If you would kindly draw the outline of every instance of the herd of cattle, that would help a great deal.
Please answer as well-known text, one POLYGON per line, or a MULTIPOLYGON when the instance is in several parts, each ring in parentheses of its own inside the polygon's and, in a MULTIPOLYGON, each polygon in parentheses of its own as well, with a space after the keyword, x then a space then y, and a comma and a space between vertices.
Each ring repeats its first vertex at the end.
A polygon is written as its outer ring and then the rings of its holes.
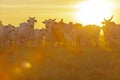
POLYGON ((39 29, 34 29, 34 23, 38 21, 34 19, 36 18, 34 16, 33 18, 29 17, 29 18, 27 21, 19 24, 19 27, 14 27, 13 25, 9 24, 6 26, 1 23, 3 22, 0 22, 0 47, 5 47, 13 45, 18 46, 28 46, 39 47, 43 46, 43 42, 45 42, 46 46, 56 46, 54 45, 61 46, 88 46, 90 45, 95 46, 99 46, 99 42, 100 32, 102 29, 104 34, 104 39, 106 43, 106 44, 113 45, 119 45, 120 43, 120 25, 115 23, 111 21, 113 17, 113 16, 108 20, 104 19, 103 23, 102 21, 103 27, 100 27, 96 25, 88 25, 84 26, 81 24, 77 23, 73 24, 72 22, 68 23, 64 23, 62 18, 60 22, 56 22, 56 20, 54 19, 49 19, 42 22, 45 24, 45 28, 39 29))

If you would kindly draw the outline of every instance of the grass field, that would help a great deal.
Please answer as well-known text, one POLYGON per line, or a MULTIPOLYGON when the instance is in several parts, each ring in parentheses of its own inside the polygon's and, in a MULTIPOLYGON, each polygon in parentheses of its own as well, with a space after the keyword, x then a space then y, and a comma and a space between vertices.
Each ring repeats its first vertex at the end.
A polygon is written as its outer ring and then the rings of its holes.
POLYGON ((107 47, 91 48, 93 47, 85 48, 75 48, 71 47, 67 48, 58 47, 54 48, 22 48, 10 47, 0 51, 0 80, 120 80, 120 47, 115 47, 113 48, 107 47))

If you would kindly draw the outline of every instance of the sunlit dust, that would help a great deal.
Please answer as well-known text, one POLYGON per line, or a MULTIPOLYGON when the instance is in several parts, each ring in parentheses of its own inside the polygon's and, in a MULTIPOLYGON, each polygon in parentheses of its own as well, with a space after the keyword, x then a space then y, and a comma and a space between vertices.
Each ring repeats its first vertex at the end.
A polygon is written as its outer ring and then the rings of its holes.
POLYGON ((113 8, 114 7, 114 3, 113 2, 109 2, 105 0, 86 0, 88 1, 81 3, 83 4, 79 4, 75 5, 75 6, 77 10, 74 15, 74 17, 78 20, 76 21, 80 21, 80 22, 84 24, 82 25, 91 24, 101 25, 101 23, 105 17, 111 17, 109 16, 113 15, 112 7, 113 8))

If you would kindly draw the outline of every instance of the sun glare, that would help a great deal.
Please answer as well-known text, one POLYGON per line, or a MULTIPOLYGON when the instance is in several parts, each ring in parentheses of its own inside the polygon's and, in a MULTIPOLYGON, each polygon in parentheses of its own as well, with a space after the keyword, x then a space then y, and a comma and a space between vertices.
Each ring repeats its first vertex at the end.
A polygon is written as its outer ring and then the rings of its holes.
POLYGON ((108 2, 107 0, 87 0, 87 1, 82 3, 82 4, 75 5, 76 9, 77 7, 77 12, 75 12, 74 16, 77 20, 78 21, 82 23, 84 25, 88 24, 92 24, 101 25, 101 23, 105 17, 111 17, 109 16, 113 15, 113 11, 112 10, 113 6, 114 6, 112 2, 108 2))

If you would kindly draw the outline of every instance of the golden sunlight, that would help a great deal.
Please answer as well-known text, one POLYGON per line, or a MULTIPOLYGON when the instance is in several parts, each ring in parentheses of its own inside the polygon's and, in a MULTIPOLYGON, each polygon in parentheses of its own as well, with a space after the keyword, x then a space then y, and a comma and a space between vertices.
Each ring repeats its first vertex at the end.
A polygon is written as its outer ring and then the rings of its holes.
POLYGON ((101 23, 105 17, 111 17, 109 16, 113 15, 113 11, 114 3, 106 0, 86 0, 88 1, 81 3, 83 4, 78 4, 74 6, 77 8, 77 12, 75 12, 74 17, 78 20, 76 21, 80 21, 82 23, 84 24, 82 25, 91 24, 101 25, 101 23))

